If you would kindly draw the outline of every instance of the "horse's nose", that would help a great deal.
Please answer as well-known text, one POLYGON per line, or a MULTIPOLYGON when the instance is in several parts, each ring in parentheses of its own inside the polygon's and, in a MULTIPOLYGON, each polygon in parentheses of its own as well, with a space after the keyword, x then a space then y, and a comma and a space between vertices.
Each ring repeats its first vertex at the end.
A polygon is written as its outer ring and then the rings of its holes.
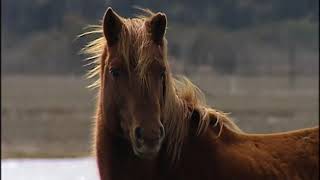
POLYGON ((165 135, 165 131, 163 125, 161 125, 160 128, 160 139, 163 139, 165 135))
POLYGON ((140 127, 137 127, 135 130, 135 136, 138 141, 143 142, 143 135, 144 129, 140 127))
POLYGON ((152 131, 148 133, 146 132, 144 128, 140 127, 137 127, 135 130, 135 137, 138 142, 143 143, 145 140, 150 141, 156 141, 154 142, 160 141, 164 138, 165 134, 165 131, 163 125, 160 125, 160 128, 158 130, 152 131))

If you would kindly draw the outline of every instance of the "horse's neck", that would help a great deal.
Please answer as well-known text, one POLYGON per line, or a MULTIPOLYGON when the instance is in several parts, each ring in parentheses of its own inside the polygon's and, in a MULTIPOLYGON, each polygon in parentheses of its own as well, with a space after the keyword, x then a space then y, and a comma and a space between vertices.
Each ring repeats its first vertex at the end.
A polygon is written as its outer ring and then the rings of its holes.
MULTIPOLYGON (((197 121, 193 122, 194 118, 190 120, 190 124, 191 122, 189 134, 181 150, 180 158, 175 165, 175 169, 167 169, 170 177, 187 177, 191 179, 207 179, 209 173, 215 174, 219 174, 222 169, 219 169, 221 161, 219 161, 227 156, 221 156, 221 153, 227 144, 231 144, 238 141, 239 139, 238 133, 231 130, 227 127, 223 125, 221 129, 221 123, 214 127, 209 126, 204 132, 199 135, 197 135, 196 131, 198 126, 197 121), (221 134, 218 138, 218 135, 221 130, 221 134)), ((220 178, 217 176, 218 180, 220 178)))

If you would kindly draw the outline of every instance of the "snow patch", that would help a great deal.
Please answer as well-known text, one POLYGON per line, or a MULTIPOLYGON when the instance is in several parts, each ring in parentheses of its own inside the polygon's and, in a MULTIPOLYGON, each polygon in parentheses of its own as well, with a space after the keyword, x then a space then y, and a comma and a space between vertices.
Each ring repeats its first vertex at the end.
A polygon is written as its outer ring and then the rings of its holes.
POLYGON ((1 179, 4 180, 98 180, 98 172, 95 160, 92 158, 76 158, 74 159, 11 159, 1 160, 1 179))

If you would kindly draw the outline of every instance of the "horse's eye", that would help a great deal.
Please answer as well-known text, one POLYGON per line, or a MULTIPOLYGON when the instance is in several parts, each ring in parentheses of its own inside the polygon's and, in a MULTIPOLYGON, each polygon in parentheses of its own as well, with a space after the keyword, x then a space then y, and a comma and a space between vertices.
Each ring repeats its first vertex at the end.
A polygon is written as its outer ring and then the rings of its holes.
POLYGON ((120 74, 120 70, 119 69, 111 68, 109 71, 113 77, 118 77, 120 74))

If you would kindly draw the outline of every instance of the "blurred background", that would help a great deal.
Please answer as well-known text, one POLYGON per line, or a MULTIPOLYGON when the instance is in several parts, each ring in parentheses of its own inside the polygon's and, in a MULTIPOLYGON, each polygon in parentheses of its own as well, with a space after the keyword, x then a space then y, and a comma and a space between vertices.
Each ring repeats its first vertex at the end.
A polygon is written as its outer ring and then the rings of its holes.
POLYGON ((1 33, 1 98, 1 131, 1 158, 53 158, 89 156, 91 147, 91 129, 94 114, 96 90, 90 90, 85 87, 91 82, 85 79, 85 74, 89 67, 85 66, 84 56, 78 53, 81 48, 94 37, 76 38, 85 31, 84 27, 90 24, 99 24, 106 9, 109 5, 119 14, 125 17, 131 17, 140 12, 132 7, 136 6, 166 13, 168 20, 167 34, 170 63, 175 74, 182 74, 188 77, 205 92, 208 104, 220 110, 227 112, 244 131, 259 133, 279 132, 318 125, 319 115, 318 109, 319 105, 319 0, 262 0, 258 1, 248 0, 210 0, 196 1, 190 0, 178 1, 110 0, 2 0, 1 33))

